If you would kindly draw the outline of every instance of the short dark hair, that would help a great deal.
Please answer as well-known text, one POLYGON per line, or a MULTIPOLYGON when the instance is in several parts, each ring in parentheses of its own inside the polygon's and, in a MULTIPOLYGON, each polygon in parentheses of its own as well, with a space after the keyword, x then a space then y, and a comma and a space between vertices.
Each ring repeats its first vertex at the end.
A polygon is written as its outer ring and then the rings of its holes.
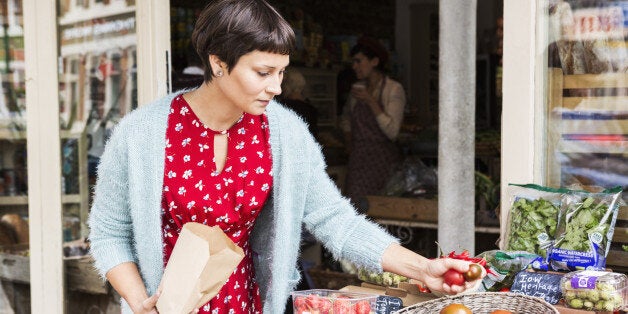
POLYGON ((203 64, 205 82, 210 82, 214 76, 208 57, 212 54, 218 56, 220 60, 226 63, 229 73, 237 63, 240 57, 252 51, 261 51, 289 55, 295 49, 295 37, 294 32, 289 23, 269 4, 263 0, 217 0, 210 3, 200 14, 196 22, 192 35, 192 43, 203 64))
POLYGON ((354 56, 358 53, 364 54, 368 59, 372 59, 376 57, 379 59, 379 63, 377 67, 380 71, 384 72, 388 58, 388 52, 386 48, 377 39, 369 37, 362 37, 358 39, 356 44, 350 51, 350 55, 354 56))

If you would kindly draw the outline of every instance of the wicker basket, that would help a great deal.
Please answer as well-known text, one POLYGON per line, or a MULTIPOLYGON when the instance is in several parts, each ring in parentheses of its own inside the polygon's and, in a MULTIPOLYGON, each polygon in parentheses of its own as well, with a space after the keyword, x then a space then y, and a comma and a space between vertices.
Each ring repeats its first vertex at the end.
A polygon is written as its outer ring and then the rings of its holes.
POLYGON ((307 270, 312 279, 314 283, 316 289, 323 289, 338 290, 344 287, 351 285, 360 286, 361 282, 357 275, 340 272, 332 271, 327 269, 323 269, 319 267, 314 267, 307 270))
POLYGON ((474 314, 488 314, 497 309, 501 309, 511 311, 518 314, 549 314, 553 313, 558 314, 558 310, 542 299, 521 294, 516 293, 498 292, 478 292, 476 293, 463 294, 454 296, 448 296, 420 303, 403 309, 394 313, 431 314, 439 313, 445 306, 454 303, 460 303, 471 309, 474 314))

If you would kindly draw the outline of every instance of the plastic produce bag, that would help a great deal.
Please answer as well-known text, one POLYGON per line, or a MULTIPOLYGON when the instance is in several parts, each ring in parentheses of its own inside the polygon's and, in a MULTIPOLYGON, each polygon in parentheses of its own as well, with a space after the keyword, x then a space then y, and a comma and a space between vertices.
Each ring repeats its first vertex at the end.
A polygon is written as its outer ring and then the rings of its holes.
POLYGON ((563 198, 556 240, 550 255, 550 263, 553 269, 558 270, 604 269, 606 264, 606 257, 609 251, 622 193, 621 187, 617 187, 597 193, 582 191, 572 191, 563 198))
POLYGON ((539 255, 522 251, 510 251, 492 250, 481 253, 478 257, 486 259, 488 268, 487 275, 483 279, 480 291, 501 291, 505 289, 509 289, 512 284, 517 273, 527 268, 532 263, 538 259, 539 255))
POLYGON ((409 197, 418 196, 431 196, 436 194, 437 184, 437 174, 435 170, 427 166, 417 157, 409 157, 404 160, 402 164, 398 166, 387 182, 382 191, 382 194, 388 196, 405 196, 409 197))
MULTIPOLYGON (((569 190, 561 189, 554 189, 531 184, 525 185, 518 185, 510 184, 508 187, 508 192, 511 202, 511 206, 508 212, 508 219, 504 250, 509 251, 523 251, 536 254, 541 256, 547 258, 547 251, 550 249, 554 239, 558 222, 559 211, 562 197, 569 190)), ((547 270, 547 262, 541 261, 535 268, 543 270, 547 270)))

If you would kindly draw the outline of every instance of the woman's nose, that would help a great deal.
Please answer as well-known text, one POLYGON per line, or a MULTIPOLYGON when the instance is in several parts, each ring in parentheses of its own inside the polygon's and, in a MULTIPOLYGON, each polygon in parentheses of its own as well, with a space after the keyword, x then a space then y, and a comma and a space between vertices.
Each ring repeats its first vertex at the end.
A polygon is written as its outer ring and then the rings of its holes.
POLYGON ((282 91, 281 86, 281 80, 274 80, 274 82, 268 85, 266 89, 267 92, 273 94, 273 95, 277 95, 281 94, 282 91))

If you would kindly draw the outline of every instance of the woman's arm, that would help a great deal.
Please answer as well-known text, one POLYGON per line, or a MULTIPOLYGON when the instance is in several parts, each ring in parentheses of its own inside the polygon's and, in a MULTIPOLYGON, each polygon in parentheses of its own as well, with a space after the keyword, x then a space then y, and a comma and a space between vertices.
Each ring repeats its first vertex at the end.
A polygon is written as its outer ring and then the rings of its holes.
MULTIPOLYGON (((404 109, 406 102, 405 92, 402 86, 399 83, 393 82, 391 89, 388 95, 383 95, 382 100, 384 103, 380 105, 382 109, 377 112, 374 111, 375 116, 378 124, 383 133, 391 140, 395 140, 399 132, 403 119, 404 109)), ((388 91, 384 90, 385 94, 388 91)))
POLYGON ((384 252, 382 259, 382 266, 384 270, 390 272, 418 280, 426 284, 429 289, 435 291, 441 291, 450 294, 459 293, 476 285, 478 281, 465 282, 465 286, 450 286, 445 283, 443 277, 448 270, 453 268, 459 272, 466 272, 469 268, 470 262, 448 258, 428 259, 412 251, 405 248, 398 244, 391 244, 384 252))
POLYGON ((156 305, 159 296, 159 292, 152 296, 148 297, 144 284, 141 278, 137 267, 135 263, 127 262, 118 265, 111 269, 106 275, 108 280, 112 286, 129 305, 133 311, 133 313, 140 314, 146 313, 151 314, 157 314, 156 305))

